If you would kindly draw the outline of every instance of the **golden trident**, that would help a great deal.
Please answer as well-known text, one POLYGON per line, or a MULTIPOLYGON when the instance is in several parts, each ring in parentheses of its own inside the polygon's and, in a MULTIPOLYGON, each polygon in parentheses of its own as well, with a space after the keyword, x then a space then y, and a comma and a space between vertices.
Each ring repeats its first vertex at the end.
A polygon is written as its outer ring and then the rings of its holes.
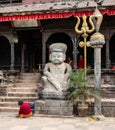
POLYGON ((81 34, 82 34, 82 36, 84 39, 84 41, 81 41, 79 44, 80 47, 84 47, 84 65, 85 77, 86 75, 86 64, 87 60, 86 62, 87 57, 86 53, 87 55, 87 48, 86 50, 87 46, 90 46, 90 42, 88 41, 87 40, 88 34, 86 33, 92 33, 93 32, 95 28, 92 20, 92 16, 89 17, 89 22, 91 25, 91 29, 89 29, 86 19, 87 19, 86 15, 83 15, 82 17, 83 21, 82 25, 81 30, 78 29, 80 24, 80 19, 77 15, 76 19, 77 17, 77 21, 78 19, 76 26, 75 24, 75 29, 76 33, 81 34))

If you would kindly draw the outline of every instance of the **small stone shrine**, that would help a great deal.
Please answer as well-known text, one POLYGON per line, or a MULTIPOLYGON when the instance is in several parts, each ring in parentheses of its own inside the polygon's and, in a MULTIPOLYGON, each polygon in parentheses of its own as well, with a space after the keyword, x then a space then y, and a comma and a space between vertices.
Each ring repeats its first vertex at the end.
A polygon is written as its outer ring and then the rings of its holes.
POLYGON ((43 90, 39 92, 39 101, 38 99, 35 103, 35 114, 55 115, 60 116, 58 115, 67 116, 72 116, 73 112, 73 107, 70 101, 66 100, 65 97, 66 91, 68 87, 69 81, 69 76, 72 71, 72 69, 70 65, 64 62, 66 59, 66 52, 67 48, 66 44, 62 43, 54 43, 50 45, 50 51, 49 58, 50 62, 46 64, 43 72, 42 81, 43 90))

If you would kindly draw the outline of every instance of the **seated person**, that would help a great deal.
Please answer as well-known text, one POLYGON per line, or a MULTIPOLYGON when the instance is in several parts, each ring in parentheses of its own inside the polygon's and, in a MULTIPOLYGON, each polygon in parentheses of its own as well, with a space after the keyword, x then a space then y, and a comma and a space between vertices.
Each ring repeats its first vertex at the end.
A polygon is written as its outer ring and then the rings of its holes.
POLYGON ((78 62, 77 69, 84 69, 84 59, 82 55, 80 55, 78 62))
POLYGON ((115 70, 115 66, 112 66, 111 69, 114 70, 115 70))
POLYGON ((18 104, 20 107, 18 115, 20 118, 23 118, 32 116, 32 112, 31 107, 29 102, 23 102, 21 99, 20 101, 19 99, 18 104))

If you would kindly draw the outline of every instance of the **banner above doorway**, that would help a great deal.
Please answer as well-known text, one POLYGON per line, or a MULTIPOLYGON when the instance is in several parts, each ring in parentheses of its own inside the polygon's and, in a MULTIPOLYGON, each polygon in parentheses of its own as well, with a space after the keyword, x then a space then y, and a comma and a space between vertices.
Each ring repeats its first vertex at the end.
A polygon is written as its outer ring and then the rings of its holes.
MULTIPOLYGON (((81 17, 85 14, 87 16, 89 16, 93 14, 93 11, 84 11, 82 12, 70 12, 56 13, 50 13, 40 14, 36 14, 22 15, 16 15, 10 16, 12 15, 8 16, 0 16, 0 22, 7 21, 23 20, 31 20, 40 19, 38 20, 47 19, 53 19, 64 18, 68 18, 72 16, 76 17, 77 16, 81 17)), ((104 14, 111 15, 115 15, 115 10, 100 10, 100 11, 104 16, 104 14)))

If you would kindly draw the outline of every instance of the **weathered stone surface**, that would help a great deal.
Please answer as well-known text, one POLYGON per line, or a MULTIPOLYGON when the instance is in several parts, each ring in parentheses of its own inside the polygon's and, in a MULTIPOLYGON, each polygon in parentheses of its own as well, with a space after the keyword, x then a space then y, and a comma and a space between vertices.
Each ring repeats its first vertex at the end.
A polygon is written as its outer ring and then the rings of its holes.
POLYGON ((20 99, 20 97, 23 101, 28 102, 33 102, 38 99, 38 94, 37 89, 39 86, 39 84, 38 84, 40 76, 39 73, 21 73, 20 77, 14 82, 16 83, 9 83, 5 85, 0 87, 0 112, 18 112, 19 106, 18 107, 18 102, 20 99))
POLYGON ((0 96, 7 96, 7 86, 2 86, 4 87, 0 87, 0 96))
POLYGON ((72 71, 72 69, 70 65, 68 63, 64 62, 66 59, 66 55, 67 45, 63 43, 55 43, 51 44, 49 48, 50 50, 49 61, 52 61, 46 64, 43 72, 44 76, 42 76, 43 89, 41 95, 42 93, 42 98, 45 99, 65 99, 65 93, 68 87, 69 83, 70 79, 69 81, 69 76, 72 71))
POLYGON ((48 99, 50 100, 39 100, 35 102, 35 114, 39 114, 52 115, 59 115, 68 116, 72 116, 73 114, 73 107, 71 103, 69 101, 65 100, 52 100, 48 99))
MULTIPOLYGON (((106 117, 115 117, 115 102, 112 102, 108 101, 108 103, 105 99, 106 102, 102 102, 102 114, 106 117)), ((88 115, 94 115, 94 104, 93 103, 89 105, 88 115)))

